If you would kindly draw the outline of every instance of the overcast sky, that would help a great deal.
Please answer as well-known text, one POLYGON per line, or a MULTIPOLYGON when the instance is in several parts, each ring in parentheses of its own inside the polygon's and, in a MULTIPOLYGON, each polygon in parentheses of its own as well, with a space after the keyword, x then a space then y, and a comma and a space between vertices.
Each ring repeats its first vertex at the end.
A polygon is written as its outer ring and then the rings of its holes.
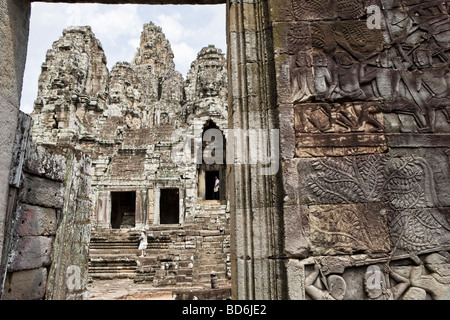
POLYGON ((47 50, 51 48, 53 42, 61 38, 63 29, 73 25, 90 26, 96 37, 102 44, 107 58, 109 71, 116 62, 123 61, 131 62, 139 44, 143 25, 151 21, 162 29, 172 46, 176 68, 185 78, 192 62, 203 47, 212 44, 221 49, 226 55, 226 22, 225 5, 120 5, 41 3, 33 2, 32 6, 27 61, 25 72, 21 104, 21 110, 26 113, 31 113, 34 101, 37 97, 38 79, 47 50))

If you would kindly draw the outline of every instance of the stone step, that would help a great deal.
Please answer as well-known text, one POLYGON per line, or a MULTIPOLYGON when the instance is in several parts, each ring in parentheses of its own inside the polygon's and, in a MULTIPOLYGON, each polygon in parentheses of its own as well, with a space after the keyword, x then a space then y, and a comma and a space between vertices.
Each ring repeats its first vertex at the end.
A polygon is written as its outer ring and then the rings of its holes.
MULTIPOLYGON (((202 283, 210 283, 211 279, 211 274, 209 273, 200 273, 196 274, 196 280, 202 283)), ((224 280, 226 276, 226 272, 224 270, 223 272, 221 271, 222 272, 217 272, 215 273, 218 279, 223 281, 224 280)))
POLYGON ((209 274, 213 271, 217 273, 218 272, 226 272, 226 265, 222 263, 223 264, 209 265, 199 265, 198 268, 198 272, 201 273, 209 273, 209 274))
POLYGON ((108 272, 100 273, 93 273, 89 272, 88 276, 93 279, 100 280, 104 280, 123 279, 133 279, 137 276, 135 272, 123 273, 114 273, 108 272))

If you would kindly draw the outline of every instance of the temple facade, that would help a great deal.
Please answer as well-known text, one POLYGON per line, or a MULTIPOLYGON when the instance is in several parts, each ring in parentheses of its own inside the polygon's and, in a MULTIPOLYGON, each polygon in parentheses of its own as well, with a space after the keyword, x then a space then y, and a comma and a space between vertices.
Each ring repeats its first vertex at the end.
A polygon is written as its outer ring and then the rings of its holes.
POLYGON ((229 280, 229 221, 225 177, 225 156, 218 157, 221 148, 210 145, 216 137, 224 142, 227 128, 227 82, 226 61, 223 53, 212 45, 202 48, 185 79, 175 68, 173 50, 161 29, 150 22, 144 26, 139 47, 132 62, 117 62, 109 72, 101 44, 89 27, 71 27, 63 31, 62 37, 48 50, 39 80, 39 90, 32 116, 33 121, 32 138, 38 144, 61 146, 70 145, 88 155, 92 162, 91 174, 92 228, 90 255, 90 273, 93 278, 131 277, 160 284, 191 284, 202 280, 208 281, 210 272, 214 270, 221 280, 229 280), (148 255, 141 260, 136 257, 139 232, 146 229, 149 243, 148 255), (216 178, 220 181, 218 198, 213 197, 216 178), (207 151, 209 145, 213 154, 207 151))

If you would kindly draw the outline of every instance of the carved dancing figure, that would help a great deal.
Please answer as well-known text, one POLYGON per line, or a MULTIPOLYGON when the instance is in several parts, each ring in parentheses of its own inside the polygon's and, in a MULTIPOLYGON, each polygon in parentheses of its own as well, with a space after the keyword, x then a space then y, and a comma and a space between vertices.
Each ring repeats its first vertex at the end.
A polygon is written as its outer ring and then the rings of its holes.
POLYGON ((346 283, 344 279, 340 276, 336 275, 331 275, 326 278, 323 275, 321 280, 326 289, 326 290, 321 289, 315 286, 314 284, 318 278, 321 273, 320 265, 317 262, 314 267, 314 271, 305 279, 305 292, 314 300, 343 300, 346 292, 346 283))

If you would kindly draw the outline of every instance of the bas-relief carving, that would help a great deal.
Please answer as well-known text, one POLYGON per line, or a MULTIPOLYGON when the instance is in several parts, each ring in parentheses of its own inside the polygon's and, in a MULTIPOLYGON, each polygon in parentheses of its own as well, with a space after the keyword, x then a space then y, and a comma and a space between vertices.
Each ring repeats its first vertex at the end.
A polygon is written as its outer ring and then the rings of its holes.
MULTIPOLYGON (((448 179, 448 169, 432 167, 429 160, 436 162, 443 157, 413 155, 410 149, 401 155, 396 152, 382 153, 388 151, 385 134, 417 132, 417 136, 433 136, 424 133, 450 133, 449 51, 450 21, 446 4, 441 1, 370 1, 381 8, 381 29, 368 29, 364 14, 366 1, 291 0, 287 17, 286 50, 290 58, 289 69, 289 83, 293 107, 297 157, 323 157, 304 161, 309 165, 299 167, 301 203, 306 205, 310 259, 300 260, 306 271, 302 286, 308 299, 449 299, 450 281, 450 215, 447 191, 440 190, 448 179), (374 245, 373 226, 380 228, 378 232, 387 238, 374 245), (340 261, 330 267, 330 258, 340 257, 340 261), (368 253, 364 257, 356 258, 361 253, 368 253), (344 158, 322 156, 350 156, 344 158), (367 157, 360 154, 375 153, 367 157), (437 173, 441 176, 437 183, 437 173)), ((441 134, 437 146, 446 147, 441 134)))
POLYGON ((396 260, 388 256, 373 258, 369 256, 359 257, 342 256, 338 258, 331 259, 327 257, 314 257, 303 264, 307 272, 302 286, 306 295, 306 299, 323 300, 344 300, 348 299, 385 300, 450 300, 450 254, 447 249, 437 252, 426 253, 419 255, 406 255, 396 260))
POLYGON ((391 247, 390 242, 389 231, 386 217, 378 213, 383 210, 383 205, 361 204, 350 204, 337 206, 329 205, 315 205, 309 207, 309 229, 311 252, 314 255, 324 255, 351 254, 357 252, 389 252, 391 247))
POLYGON ((287 34, 287 49, 291 57, 290 78, 293 104, 322 101, 337 102, 353 101, 361 103, 365 101, 380 101, 379 111, 385 114, 387 132, 449 132, 450 112, 450 93, 448 88, 450 21, 444 5, 439 1, 427 1, 412 5, 404 1, 403 7, 390 4, 390 1, 380 1, 382 29, 368 29, 366 21, 348 20, 360 18, 364 8, 361 1, 296 1, 292 3, 291 15, 302 23, 292 24, 287 34), (317 21, 327 17, 331 19, 338 17, 343 20, 333 22, 317 21))
MULTIPOLYGON (((450 211, 448 207, 443 207, 437 195, 432 167, 425 158, 415 155, 404 156, 373 155, 342 158, 320 158, 310 161, 310 170, 303 179, 307 188, 308 218, 311 252, 312 256, 304 261, 321 261, 320 271, 318 276, 316 268, 305 276, 304 291, 311 299, 327 299, 336 298, 329 289, 328 275, 337 275, 348 281, 356 276, 360 277, 364 287, 352 281, 338 286, 348 289, 344 299, 448 299, 450 287, 450 254, 441 252, 450 248, 450 211), (382 279, 376 283, 380 287, 375 287, 373 279, 382 279), (369 254, 358 259, 360 252, 369 254), (348 258, 342 254, 352 254, 348 258)), ((305 170, 304 166, 298 170, 305 170)))
MULTIPOLYGON (((370 155, 341 158, 318 158, 310 162, 310 173, 306 175, 303 200, 310 205, 319 206, 319 204, 342 204, 334 210, 344 212, 347 206, 366 203, 372 205, 366 211, 360 209, 357 213, 366 212, 363 216, 367 217, 375 211, 381 216, 387 217, 391 243, 395 250, 410 252, 416 252, 437 247, 441 245, 450 244, 450 227, 449 208, 443 206, 439 200, 436 191, 436 185, 432 167, 425 158, 413 155, 408 156, 370 155), (378 204, 386 204, 386 207, 378 208, 374 206, 378 204)), ((374 225, 383 225, 375 221, 374 225)))

